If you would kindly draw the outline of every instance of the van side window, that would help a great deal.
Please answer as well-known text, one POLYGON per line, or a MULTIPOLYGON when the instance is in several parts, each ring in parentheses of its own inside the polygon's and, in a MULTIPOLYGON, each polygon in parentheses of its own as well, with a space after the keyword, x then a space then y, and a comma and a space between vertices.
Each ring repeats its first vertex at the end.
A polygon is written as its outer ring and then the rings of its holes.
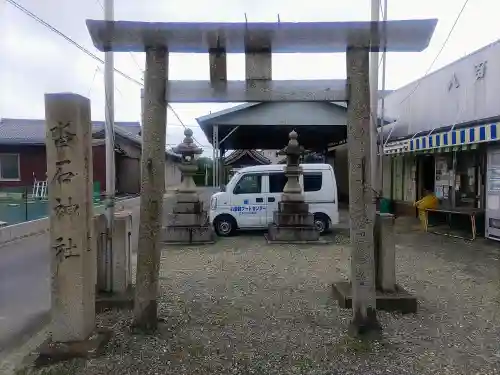
POLYGON ((273 174, 269 174, 269 192, 272 193, 282 193, 285 185, 287 181, 287 179, 284 173, 271 173, 273 174))
POLYGON ((237 184, 234 188, 233 193, 236 194, 255 194, 261 193, 261 188, 262 176, 258 174, 246 174, 241 177, 237 184))
POLYGON ((304 186, 304 190, 305 192, 309 192, 320 191, 322 187, 322 173, 305 173, 303 177, 304 186))

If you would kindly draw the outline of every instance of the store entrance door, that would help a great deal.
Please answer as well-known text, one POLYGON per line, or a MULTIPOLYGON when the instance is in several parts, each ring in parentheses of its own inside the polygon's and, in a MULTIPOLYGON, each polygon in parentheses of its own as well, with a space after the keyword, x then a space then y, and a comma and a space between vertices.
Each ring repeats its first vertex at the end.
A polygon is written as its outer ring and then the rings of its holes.
POLYGON ((419 159, 418 166, 418 177, 419 179, 418 184, 417 199, 421 199, 424 195, 424 191, 427 190, 434 192, 435 190, 435 160, 433 155, 425 155, 419 159))

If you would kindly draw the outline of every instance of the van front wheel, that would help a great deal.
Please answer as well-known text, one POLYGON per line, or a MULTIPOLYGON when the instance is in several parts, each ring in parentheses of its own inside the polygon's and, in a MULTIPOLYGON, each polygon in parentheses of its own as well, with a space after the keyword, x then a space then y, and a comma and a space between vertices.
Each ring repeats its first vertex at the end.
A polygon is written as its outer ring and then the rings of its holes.
POLYGON ((329 224, 330 220, 329 220, 328 216, 322 213, 317 213, 315 214, 314 215, 314 223, 316 227, 317 230, 322 234, 326 233, 329 229, 329 224))
POLYGON ((216 217, 214 221, 214 229, 217 235, 221 237, 228 237, 232 235, 233 235, 236 230, 236 222, 234 218, 232 216, 228 215, 221 215, 217 217, 216 217))

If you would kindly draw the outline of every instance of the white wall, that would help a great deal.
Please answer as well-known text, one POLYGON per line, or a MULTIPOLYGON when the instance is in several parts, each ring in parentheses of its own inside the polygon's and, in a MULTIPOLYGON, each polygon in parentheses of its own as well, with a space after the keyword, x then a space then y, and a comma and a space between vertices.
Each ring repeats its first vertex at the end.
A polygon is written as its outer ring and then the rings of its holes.
POLYGON ((499 94, 500 90, 500 40, 427 76, 416 82, 412 83, 389 94, 385 100, 386 116, 397 120, 408 125, 408 134, 413 134, 420 131, 500 116, 499 94), (483 79, 477 79, 475 67, 482 63, 487 63, 483 79))

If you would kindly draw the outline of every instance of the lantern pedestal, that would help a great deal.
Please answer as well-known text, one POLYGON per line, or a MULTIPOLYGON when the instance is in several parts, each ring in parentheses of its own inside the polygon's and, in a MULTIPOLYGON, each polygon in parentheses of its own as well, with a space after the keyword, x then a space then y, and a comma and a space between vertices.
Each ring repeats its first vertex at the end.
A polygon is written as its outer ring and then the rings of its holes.
POLYGON ((166 227, 163 228, 162 238, 164 243, 173 244, 206 244, 215 242, 215 235, 209 221, 208 213, 204 209, 203 204, 197 196, 194 200, 192 196, 182 194, 178 194, 172 213, 167 216, 167 220, 166 227))
POLYGON ((278 211, 273 212, 273 223, 269 224, 266 240, 270 243, 312 243, 323 244, 327 241, 321 241, 319 232, 314 223, 314 217, 309 211, 309 205, 304 202, 304 198, 302 192, 302 188, 299 182, 299 178, 302 173, 302 170, 299 164, 299 158, 303 151, 297 140, 298 134, 293 130, 289 136, 290 140, 286 148, 280 153, 287 155, 287 164, 285 168, 285 174, 287 178, 287 182, 283 190, 282 198, 278 205, 278 211))
POLYGON ((317 230, 314 224, 314 217, 309 211, 308 204, 298 201, 283 201, 278 204, 278 211, 273 212, 273 223, 269 225, 266 240, 270 243, 308 243, 326 244, 327 242, 320 239, 320 234, 317 230))
POLYGON ((183 181, 175 195, 174 211, 166 216, 166 226, 162 228, 162 242, 169 244, 206 244, 215 242, 215 234, 212 227, 209 222, 208 212, 204 208, 203 202, 199 198, 193 178, 198 169, 194 156, 201 153, 203 151, 193 144, 191 129, 186 129, 184 133, 186 137, 183 142, 173 150, 182 156, 182 163, 179 167, 183 176, 183 181))

